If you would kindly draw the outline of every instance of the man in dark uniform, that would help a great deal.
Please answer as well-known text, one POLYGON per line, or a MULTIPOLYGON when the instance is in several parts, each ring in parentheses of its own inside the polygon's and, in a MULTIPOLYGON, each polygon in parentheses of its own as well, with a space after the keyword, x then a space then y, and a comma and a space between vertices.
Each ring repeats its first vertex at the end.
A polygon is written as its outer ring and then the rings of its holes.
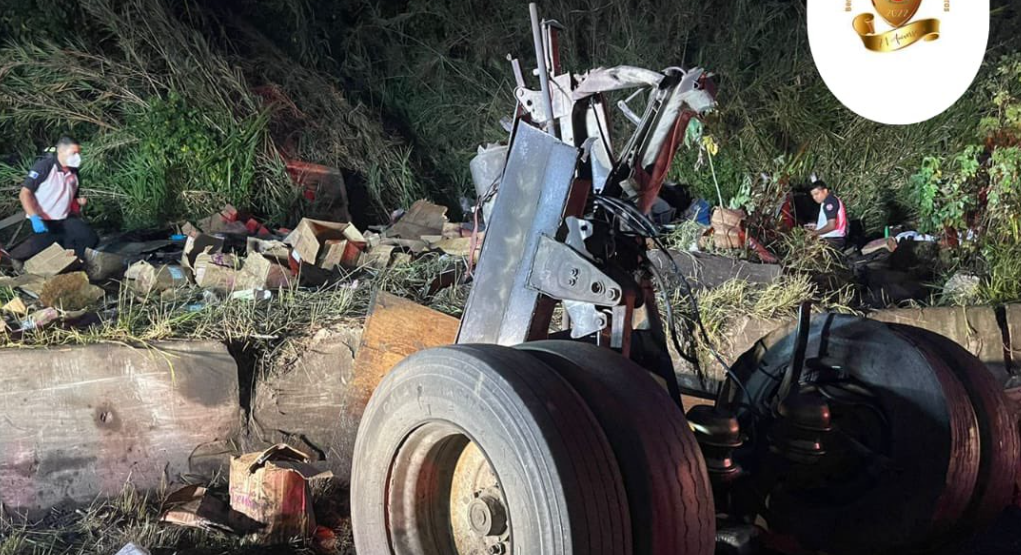
POLYGON ((11 258, 21 261, 31 258, 54 243, 59 243, 63 248, 72 250, 82 259, 86 248, 94 248, 98 243, 98 236, 80 216, 80 209, 86 205, 87 199, 79 195, 78 169, 81 163, 80 146, 73 138, 63 137, 57 143, 55 151, 40 158, 31 169, 22 185, 19 196, 23 209, 31 223, 34 235, 11 251, 11 258))
POLYGON ((811 192, 813 200, 821 206, 817 222, 814 226, 810 226, 812 232, 838 250, 842 250, 845 246, 849 226, 845 207, 842 201, 830 192, 825 182, 819 180, 814 183, 811 192))

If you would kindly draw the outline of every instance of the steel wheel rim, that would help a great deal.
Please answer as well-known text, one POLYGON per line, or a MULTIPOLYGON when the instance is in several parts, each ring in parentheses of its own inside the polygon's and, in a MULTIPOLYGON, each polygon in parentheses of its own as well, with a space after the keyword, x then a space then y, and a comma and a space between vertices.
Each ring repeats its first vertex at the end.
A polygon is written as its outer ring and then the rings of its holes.
POLYGON ((446 422, 435 422, 421 426, 409 434, 393 458, 389 474, 385 507, 390 550, 393 555, 434 555, 440 553, 459 555, 500 555, 511 553, 511 527, 508 505, 497 474, 480 446, 461 428, 446 422))

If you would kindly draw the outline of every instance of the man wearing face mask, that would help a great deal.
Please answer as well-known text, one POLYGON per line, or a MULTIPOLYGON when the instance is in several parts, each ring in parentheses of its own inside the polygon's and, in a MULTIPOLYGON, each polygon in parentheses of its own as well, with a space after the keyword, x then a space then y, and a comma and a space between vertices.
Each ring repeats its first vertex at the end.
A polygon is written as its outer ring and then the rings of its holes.
POLYGON ((81 163, 80 145, 71 137, 62 137, 56 145, 55 152, 46 155, 38 160, 29 172, 20 191, 20 202, 31 224, 34 235, 10 252, 14 260, 25 260, 34 256, 54 243, 59 243, 63 248, 72 250, 82 259, 86 248, 95 248, 98 242, 98 236, 80 216, 80 212, 87 202, 86 198, 79 196, 78 169, 81 163))

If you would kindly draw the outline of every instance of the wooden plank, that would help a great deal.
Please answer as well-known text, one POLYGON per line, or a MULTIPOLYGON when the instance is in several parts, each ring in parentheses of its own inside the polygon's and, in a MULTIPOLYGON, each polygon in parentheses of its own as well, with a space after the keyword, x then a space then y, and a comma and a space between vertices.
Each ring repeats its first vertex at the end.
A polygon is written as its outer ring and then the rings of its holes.
POLYGON ((26 213, 23 211, 21 211, 0 221, 0 230, 2 230, 17 224, 26 220, 26 213))
POLYGON ((363 398, 366 403, 378 384, 389 370, 406 357, 418 351, 433 347, 452 344, 456 339, 459 320, 402 298, 383 292, 377 292, 374 297, 355 362, 355 378, 351 386, 355 393, 363 398))
POLYGON ((781 278, 782 271, 779 265, 754 263, 708 253, 667 251, 655 250, 650 253, 650 259, 661 274, 674 281, 675 270, 669 259, 672 258, 686 278, 691 282, 692 287, 712 289, 734 279, 741 279, 757 285, 768 285, 781 278))
POLYGON ((105 344, 82 347, 0 351, 0 471, 0 503, 18 513, 37 514, 53 506, 90 503, 99 496, 117 495, 128 482, 141 490, 156 490, 166 478, 172 483, 189 473, 209 475, 226 463, 227 446, 236 439, 240 429, 237 365, 222 343, 205 342, 155 344, 151 349, 137 349, 115 344, 105 344))

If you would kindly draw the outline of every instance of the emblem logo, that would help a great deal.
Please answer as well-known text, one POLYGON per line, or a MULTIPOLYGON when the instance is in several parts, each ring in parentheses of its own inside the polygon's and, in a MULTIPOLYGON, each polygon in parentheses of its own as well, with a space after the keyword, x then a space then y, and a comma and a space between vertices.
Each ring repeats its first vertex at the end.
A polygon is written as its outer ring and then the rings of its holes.
MULTIPOLYGON (((892 52, 900 50, 920 41, 936 41, 940 35, 940 19, 930 18, 908 23, 917 13, 923 0, 871 0, 878 14, 894 28, 886 32, 877 32, 874 14, 864 13, 854 18, 853 26, 867 49, 876 52, 892 52)), ((947 11, 950 3, 946 3, 947 11)))
POLYGON ((918 11, 921 4, 921 0, 871 0, 878 14, 893 27, 898 28, 902 26, 910 20, 918 11))
POLYGON ((927 120, 945 111, 967 91, 981 66, 986 52, 991 16, 989 0, 844 0, 807 0, 808 36, 812 54, 820 75, 833 94, 848 108, 867 119, 886 124, 911 124, 927 120))

